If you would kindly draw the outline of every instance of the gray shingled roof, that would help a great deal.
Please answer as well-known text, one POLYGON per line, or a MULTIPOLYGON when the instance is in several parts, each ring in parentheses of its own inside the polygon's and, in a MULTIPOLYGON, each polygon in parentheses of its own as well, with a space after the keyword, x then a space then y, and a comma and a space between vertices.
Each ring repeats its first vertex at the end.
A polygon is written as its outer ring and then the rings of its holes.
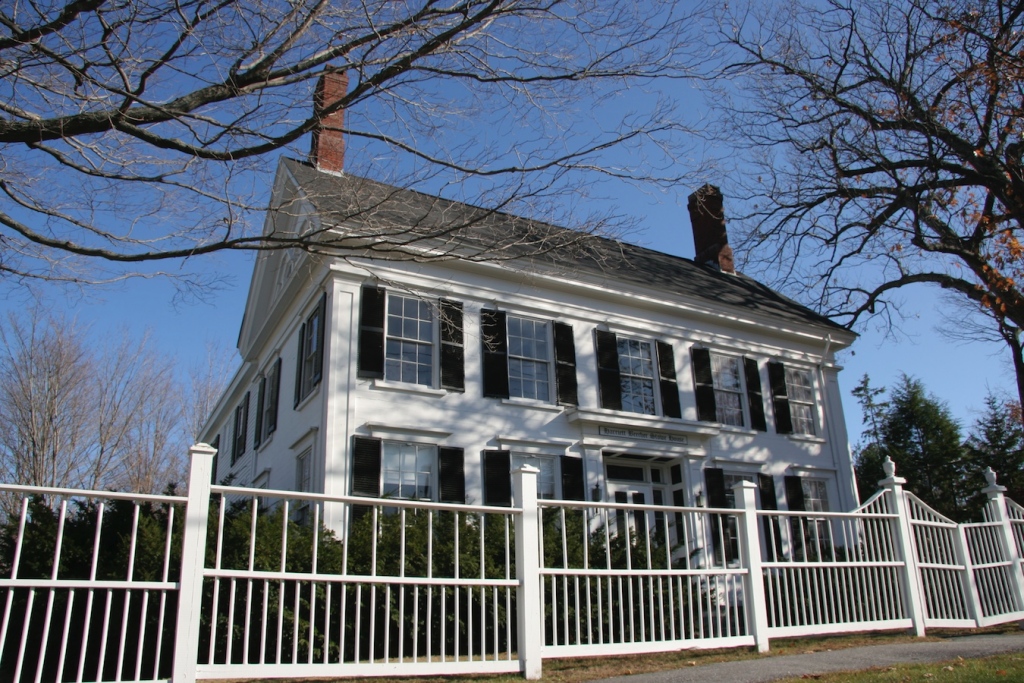
MULTIPOLYGON (((407 240, 412 225, 416 234, 429 236, 430 243, 475 260, 492 260, 494 255, 511 269, 551 272, 591 281, 628 283, 690 297, 743 312, 767 315, 786 321, 844 330, 841 326, 744 275, 725 274, 691 260, 608 238, 582 235, 576 231, 504 213, 496 212, 355 176, 324 173, 303 162, 287 159, 282 162, 300 185, 306 198, 315 205, 322 221, 331 225, 360 226, 358 231, 386 240, 407 240)), ((373 257, 372 247, 364 255, 373 257)), ((420 237, 417 246, 425 244, 420 237)))

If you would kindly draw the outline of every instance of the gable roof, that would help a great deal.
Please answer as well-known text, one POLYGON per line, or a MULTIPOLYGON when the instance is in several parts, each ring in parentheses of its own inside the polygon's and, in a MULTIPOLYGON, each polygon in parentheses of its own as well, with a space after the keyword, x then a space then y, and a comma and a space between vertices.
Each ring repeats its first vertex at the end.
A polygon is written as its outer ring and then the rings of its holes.
MULTIPOLYGON (((854 333, 743 274, 727 274, 688 259, 623 242, 401 188, 357 176, 325 173, 302 161, 283 159, 282 163, 299 185, 304 199, 315 207, 324 228, 343 228, 337 241, 351 240, 354 233, 364 237, 359 255, 374 258, 376 243, 386 242, 391 252, 386 258, 419 259, 425 246, 444 256, 481 261, 498 261, 512 270, 548 272, 583 280, 616 281, 654 289, 704 301, 713 306, 770 316, 785 321, 828 328, 853 337, 854 333)), ((325 236, 327 246, 333 239, 325 236)))

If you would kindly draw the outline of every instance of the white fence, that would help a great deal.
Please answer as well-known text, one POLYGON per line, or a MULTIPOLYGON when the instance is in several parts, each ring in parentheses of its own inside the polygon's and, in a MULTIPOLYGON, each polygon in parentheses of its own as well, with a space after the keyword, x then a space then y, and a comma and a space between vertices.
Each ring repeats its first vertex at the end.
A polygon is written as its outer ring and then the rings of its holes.
POLYGON ((136 681, 522 672, 527 678, 539 678, 543 658, 646 652, 706 647, 753 646, 765 651, 771 638, 864 630, 978 626, 1024 619, 1024 509, 1004 497, 991 474, 984 522, 956 525, 904 490, 891 468, 879 494, 851 513, 757 511, 753 484, 736 485, 737 510, 536 499, 536 472, 527 467, 514 474, 514 507, 467 506, 209 486, 210 448, 194 446, 189 498, 0 486, 5 525, 0 530, 0 681, 136 681))

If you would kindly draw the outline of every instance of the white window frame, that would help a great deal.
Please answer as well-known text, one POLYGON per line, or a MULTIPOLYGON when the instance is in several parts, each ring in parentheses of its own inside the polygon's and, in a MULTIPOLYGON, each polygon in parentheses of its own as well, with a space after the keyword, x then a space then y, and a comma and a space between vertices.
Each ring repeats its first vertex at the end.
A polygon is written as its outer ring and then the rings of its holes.
MULTIPOLYGON (((439 363, 439 326, 436 313, 437 306, 432 302, 418 297, 401 294, 394 294, 389 291, 386 295, 385 308, 384 353, 384 381, 434 388, 437 383, 439 363), (429 377, 427 382, 420 381, 418 370, 415 381, 411 381, 404 378, 403 366, 407 363, 401 359, 401 350, 398 360, 389 358, 388 347, 393 340, 403 348, 406 344, 429 348, 430 355, 429 377), (416 337, 404 337, 404 328, 401 335, 392 334, 392 316, 391 307, 394 300, 402 300, 403 311, 398 319, 403 320, 416 320, 421 325, 424 321, 422 317, 406 318, 404 309, 408 302, 416 302, 418 314, 420 307, 425 307, 429 318, 429 341, 421 338, 419 328, 416 337), (398 377, 393 376, 394 370, 388 371, 398 363, 398 377)), ((416 367, 426 367, 417 360, 416 367)))
MULTIPOLYGON (((388 497, 401 500, 437 501, 439 496, 438 463, 438 445, 431 443, 426 443, 418 441, 382 440, 381 445, 380 490, 382 497, 388 497), (403 476, 407 472, 403 469, 400 455, 398 468, 388 468, 389 455, 388 448, 415 449, 417 464, 421 451, 429 451, 430 463, 427 475, 428 496, 406 496, 400 495, 404 485, 403 476), (398 481, 398 496, 388 492, 388 472, 397 472, 399 476, 398 481)), ((418 463, 412 474, 416 477, 423 473, 418 471, 418 463)), ((418 490, 419 484, 418 480, 415 484, 418 490)))
POLYGON ((306 319, 303 333, 302 346, 302 357, 300 367, 301 380, 300 387, 300 401, 310 395, 319 382, 321 378, 314 378, 317 356, 322 352, 320 348, 322 334, 320 329, 325 323, 321 314, 321 309, 318 303, 306 319))
POLYGON ((534 400, 546 403, 553 403, 553 350, 552 327, 550 321, 506 313, 506 324, 507 356, 509 388, 509 397, 515 399, 534 400), (538 365, 543 365, 543 380, 534 379, 527 382, 534 382, 543 381, 545 385, 546 396, 526 396, 521 386, 518 394, 514 389, 513 362, 527 363, 538 365), (521 334, 515 336, 520 339, 543 343, 546 357, 542 358, 537 355, 532 356, 514 351, 512 325, 514 320, 520 324, 527 323, 535 329, 543 327, 543 340, 537 336, 527 337, 521 334))
POLYGON ((710 355, 713 384, 715 395, 716 421, 721 424, 729 426, 743 428, 749 426, 749 419, 747 413, 746 391, 743 362, 741 357, 711 351, 710 355), (728 362, 734 364, 736 369, 736 383, 735 388, 725 386, 723 382, 723 373, 720 363, 728 362), (738 410, 739 423, 724 418, 728 416, 724 411, 728 409, 730 413, 736 414, 735 408, 726 406, 724 398, 735 396, 739 403, 738 410))
POLYGON ((788 364, 784 364, 785 379, 793 433, 812 436, 816 435, 816 409, 814 375, 810 369, 797 366, 793 367, 788 364), (790 381, 798 377, 805 378, 807 384, 790 381))
POLYGON ((621 403, 623 411, 638 414, 652 415, 656 416, 660 415, 660 401, 656 351, 656 347, 653 341, 630 336, 616 334, 616 348, 619 366, 621 403), (650 387, 650 411, 633 409, 634 402, 637 395, 643 401, 644 395, 626 391, 626 382, 637 382, 650 387), (630 343, 635 343, 648 349, 648 358, 636 357, 629 353, 623 354, 623 346, 628 347, 630 343), (634 374, 629 360, 634 358, 643 363, 648 363, 650 375, 634 374))

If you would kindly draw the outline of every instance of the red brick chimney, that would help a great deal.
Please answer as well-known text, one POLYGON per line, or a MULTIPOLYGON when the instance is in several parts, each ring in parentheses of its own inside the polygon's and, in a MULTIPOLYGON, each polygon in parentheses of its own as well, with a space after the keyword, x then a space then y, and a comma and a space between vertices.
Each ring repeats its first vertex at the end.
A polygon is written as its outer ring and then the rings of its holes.
POLYGON ((334 71, 325 71, 318 80, 314 95, 314 114, 319 120, 319 126, 313 130, 310 156, 310 160, 318 169, 333 172, 342 172, 344 164, 344 138, 343 134, 344 110, 340 109, 323 115, 324 109, 342 98, 347 93, 348 79, 346 72, 334 71))
POLYGON ((735 274, 735 269, 732 250, 728 243, 723 207, 723 198, 719 189, 707 183, 687 198, 695 248, 695 261, 700 264, 705 264, 724 272, 735 274))

